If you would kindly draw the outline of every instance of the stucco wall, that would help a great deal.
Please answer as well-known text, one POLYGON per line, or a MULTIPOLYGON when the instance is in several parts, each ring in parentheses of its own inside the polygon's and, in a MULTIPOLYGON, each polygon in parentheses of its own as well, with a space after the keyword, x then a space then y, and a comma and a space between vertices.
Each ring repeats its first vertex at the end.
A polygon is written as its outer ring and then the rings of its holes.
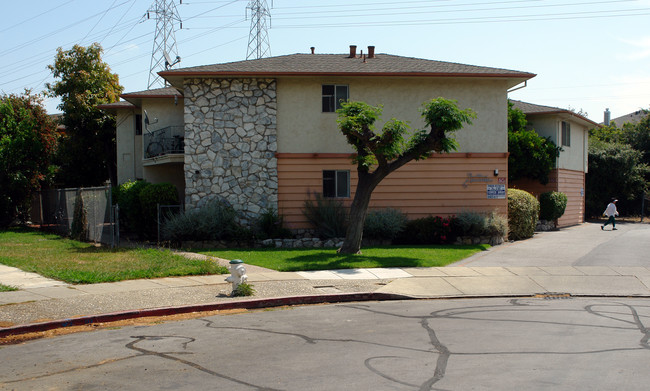
POLYGON ((142 156, 142 151, 141 136, 135 136, 135 109, 126 110, 122 109, 117 112, 116 142, 117 152, 117 169, 118 183, 120 184, 136 178, 140 174, 140 179, 142 176, 142 166, 141 162, 142 156))
MULTIPOLYGON (((343 84, 349 86, 349 96, 351 100, 363 101, 372 105, 384 105, 382 120, 387 121, 394 117, 401 120, 408 121, 413 129, 424 128, 424 123, 421 117, 420 109, 423 103, 437 97, 458 100, 460 109, 471 108, 479 115, 472 125, 457 132, 456 138, 460 145, 459 152, 507 152, 507 121, 506 82, 501 80, 394 78, 279 78, 277 90, 278 96, 278 152, 297 153, 338 153, 353 152, 344 137, 337 128, 336 113, 322 113, 321 102, 323 84, 343 84)), ((382 122, 376 127, 381 128, 382 122)))
POLYGON ((588 129, 584 126, 574 121, 570 118, 557 115, 549 115, 545 116, 534 116, 528 118, 529 127, 533 128, 541 137, 549 137, 556 145, 561 146, 561 122, 564 121, 570 123, 571 131, 571 139, 570 146, 562 146, 563 150, 560 154, 555 167, 559 169, 573 170, 587 172, 588 160, 588 129))

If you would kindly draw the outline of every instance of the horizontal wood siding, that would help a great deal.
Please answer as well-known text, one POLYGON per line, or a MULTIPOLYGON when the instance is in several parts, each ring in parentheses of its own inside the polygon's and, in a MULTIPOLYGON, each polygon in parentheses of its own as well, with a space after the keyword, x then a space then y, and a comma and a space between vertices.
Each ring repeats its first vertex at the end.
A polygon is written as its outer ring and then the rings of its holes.
POLYGON ((525 179, 511 182, 510 187, 527 191, 538 198, 541 193, 552 191, 556 191, 564 193, 568 196, 567 205, 564 215, 558 221, 558 227, 565 227, 580 224, 584 222, 584 195, 585 177, 584 172, 572 170, 560 169, 555 169, 549 175, 549 183, 545 185, 540 184, 539 182, 525 179))
MULTIPOLYGON (((507 199, 487 199, 487 184, 497 184, 498 180, 493 174, 495 169, 499 169, 499 176, 505 181, 507 177, 507 158, 505 154, 471 154, 459 153, 433 157, 422 161, 412 162, 394 172, 382 181, 373 193, 370 208, 396 208, 407 214, 410 219, 428 216, 450 216, 466 210, 488 212, 494 210, 507 214, 507 199)), ((340 154, 278 154, 279 212, 283 217, 288 228, 297 229, 310 227, 302 214, 303 204, 309 193, 322 192, 322 170, 350 170, 352 198, 356 189, 357 177, 356 167, 351 162, 350 155, 340 154)), ((353 198, 340 199, 348 208, 353 198)))
POLYGON ((560 169, 558 175, 558 191, 566 194, 568 198, 567 206, 564 215, 558 221, 558 227, 565 227, 580 224, 584 222, 585 201, 584 191, 585 193, 585 176, 584 172, 580 171, 560 169))

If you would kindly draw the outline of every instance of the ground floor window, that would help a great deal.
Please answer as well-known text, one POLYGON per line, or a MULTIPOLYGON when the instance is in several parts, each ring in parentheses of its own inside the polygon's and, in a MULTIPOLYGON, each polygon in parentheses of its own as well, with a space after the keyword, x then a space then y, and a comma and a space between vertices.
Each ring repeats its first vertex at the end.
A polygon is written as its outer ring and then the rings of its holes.
POLYGON ((330 198, 350 198, 350 170, 323 170, 323 196, 330 198))

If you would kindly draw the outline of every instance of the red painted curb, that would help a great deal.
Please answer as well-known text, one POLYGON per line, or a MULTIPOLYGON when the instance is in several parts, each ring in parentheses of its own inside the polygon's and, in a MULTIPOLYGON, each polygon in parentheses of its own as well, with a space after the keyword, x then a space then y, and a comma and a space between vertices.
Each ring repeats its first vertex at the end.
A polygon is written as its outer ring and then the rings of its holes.
POLYGON ((380 293, 349 293, 345 294, 299 296, 276 298, 271 298, 191 305, 187 306, 165 307, 141 310, 134 310, 66 319, 0 328, 0 338, 12 335, 17 335, 35 332, 41 332, 54 329, 98 323, 107 323, 122 320, 146 317, 163 316, 186 313, 233 309, 251 309, 295 305, 331 303, 351 302, 356 301, 380 301, 413 299, 412 297, 394 294, 380 293))

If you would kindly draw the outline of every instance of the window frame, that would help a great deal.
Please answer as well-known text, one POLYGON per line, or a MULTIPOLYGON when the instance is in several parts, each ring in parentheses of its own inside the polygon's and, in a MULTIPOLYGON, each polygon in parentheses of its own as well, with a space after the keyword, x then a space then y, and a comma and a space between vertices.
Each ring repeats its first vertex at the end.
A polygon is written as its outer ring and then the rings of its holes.
POLYGON ((323 113, 335 113, 341 106, 341 101, 349 101, 349 85, 345 84, 321 84, 321 109, 323 113), (325 94, 325 88, 330 87, 334 90, 330 93, 325 94), (341 88, 345 88, 345 95, 343 98, 342 90, 339 94, 341 88))
POLYGON ((340 199, 345 198, 350 198, 350 170, 322 170, 322 194, 324 198, 336 198, 340 199), (331 181, 330 183, 326 183, 326 181, 331 181), (340 183, 345 180, 344 184, 340 183), (333 184, 333 190, 332 187, 332 182, 333 184))
POLYGON ((565 146, 570 147, 571 145, 571 127, 569 122, 565 121, 561 121, 561 146, 565 146))

